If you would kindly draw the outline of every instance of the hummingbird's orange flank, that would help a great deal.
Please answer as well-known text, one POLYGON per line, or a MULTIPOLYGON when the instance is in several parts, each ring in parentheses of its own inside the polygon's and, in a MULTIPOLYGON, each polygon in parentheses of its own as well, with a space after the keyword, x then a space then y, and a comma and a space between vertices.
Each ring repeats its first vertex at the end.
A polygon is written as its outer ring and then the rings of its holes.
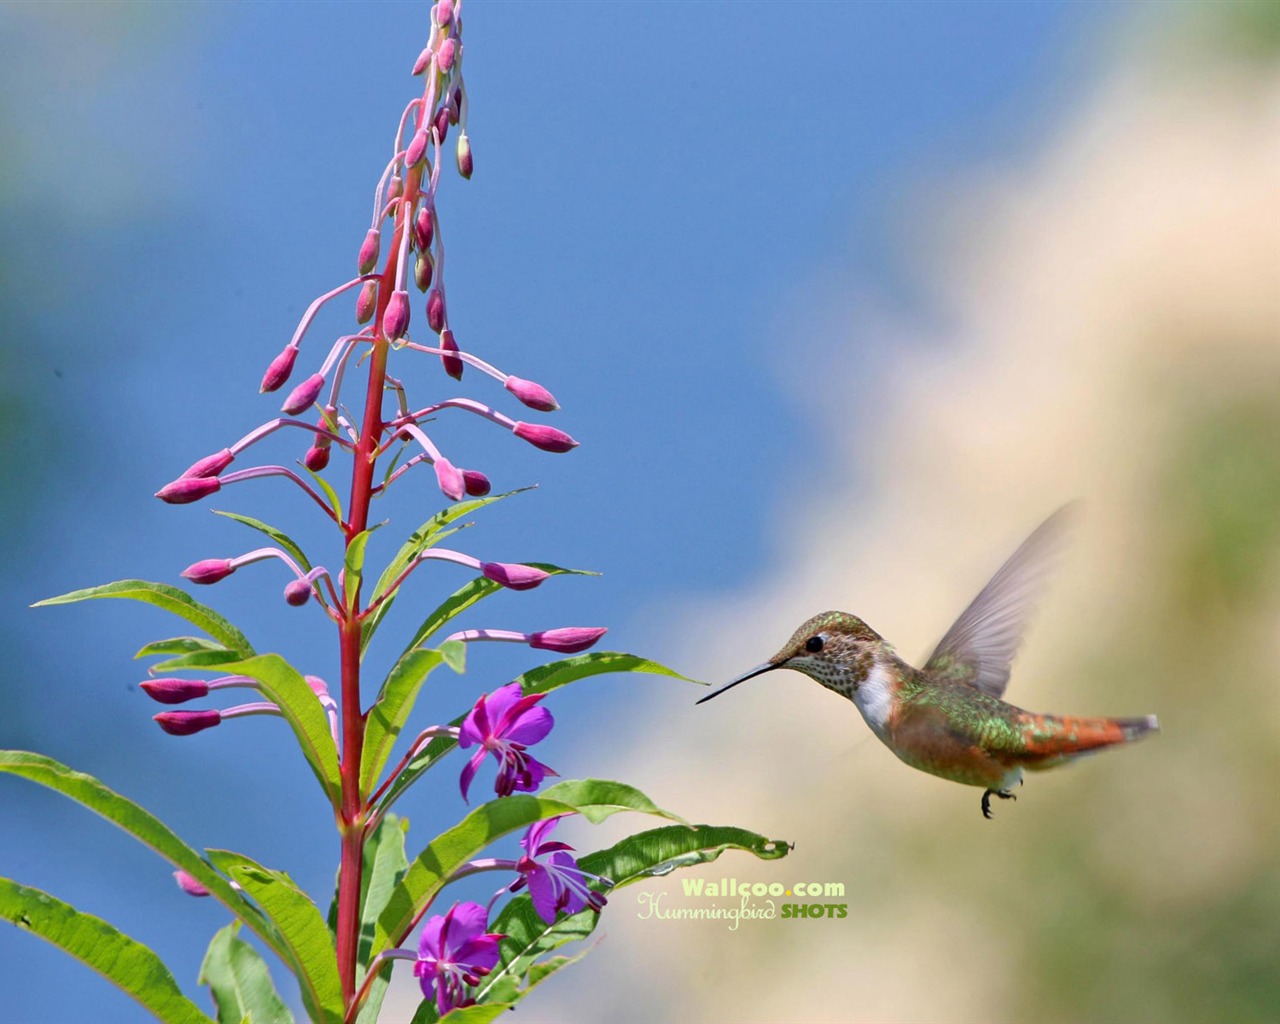
POLYGON ((1016 799, 1011 788, 1022 781, 1024 770, 1042 770, 1113 745, 1131 741, 1160 728, 1155 715, 1124 719, 1060 716, 1028 712, 1001 700, 1028 616, 1061 538, 1066 509, 1052 515, 1019 547, 951 627, 920 670, 905 663, 882 637, 853 614, 831 611, 807 620, 774 657, 698 701, 704 702, 745 680, 778 668, 793 668, 854 703, 871 729, 902 761, 913 767, 962 784, 983 787, 982 813, 991 819, 990 798, 1016 799))

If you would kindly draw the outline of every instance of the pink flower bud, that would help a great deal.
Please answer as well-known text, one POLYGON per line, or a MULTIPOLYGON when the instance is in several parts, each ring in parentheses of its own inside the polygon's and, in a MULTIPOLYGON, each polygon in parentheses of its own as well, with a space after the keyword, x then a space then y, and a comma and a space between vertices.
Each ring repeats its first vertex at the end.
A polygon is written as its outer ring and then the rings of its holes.
POLYGON ((535 382, 509 375, 504 383, 505 387, 526 406, 540 411, 549 412, 559 409, 559 405, 550 392, 535 382))
POLYGON ((532 633, 528 644, 534 648, 555 651, 562 653, 576 653, 591 647, 607 632, 606 628, 567 627, 532 633))
POLYGON ((260 386, 260 393, 274 392, 284 385, 291 374, 298 352, 297 347, 287 346, 272 362, 265 373, 260 386))
POLYGON ((513 429, 513 433, 536 447, 548 452, 561 453, 567 452, 578 446, 578 442, 565 432, 545 425, 517 422, 513 429))
POLYGON ((411 167, 420 163, 424 158, 429 138, 425 129, 418 129, 406 150, 404 160, 406 167, 411 167))
POLYGON ((414 225, 414 240, 419 251, 424 252, 430 248, 433 240, 434 232, 434 220, 432 210, 429 205, 423 205, 415 216, 414 225))
POLYGON ((330 457, 330 445, 326 443, 322 445, 317 441, 304 454, 303 463, 310 471, 317 473, 323 471, 329 463, 330 457))
POLYGON ((376 311, 378 292, 378 282, 374 280, 365 281, 357 298, 356 311, 357 322, 362 325, 368 323, 373 317, 376 311))
POLYGON ((380 249, 380 231, 372 227, 367 233, 358 253, 358 274, 363 275, 371 273, 376 267, 380 249))
POLYGON ((180 575, 193 583, 203 585, 213 584, 225 578, 234 572, 235 568, 230 559, 204 559, 193 564, 183 571, 180 575))
POLYGON ((403 337, 407 330, 410 318, 410 309, 407 291, 398 289, 393 292, 383 316, 383 331, 388 340, 395 341, 403 337))
POLYGON ((473 171, 473 158, 469 139, 466 133, 462 132, 458 137, 456 151, 456 157, 458 170, 463 179, 471 179, 473 171))
POLYGON ((175 678, 163 678, 140 682, 140 688, 155 701, 165 704, 180 704, 190 700, 206 696, 210 690, 206 681, 175 678))
POLYGON ((435 7, 436 22, 441 26, 445 26, 451 23, 453 14, 453 0, 439 0, 435 7))
POLYGON ((403 178, 397 173, 392 176, 388 184, 386 199, 388 203, 393 202, 402 196, 404 185, 403 178))
POLYGON ((448 104, 448 109, 449 121, 451 125, 457 125, 459 121, 462 98, 461 88, 455 88, 450 96, 448 104))
POLYGON ((433 122, 433 127, 439 143, 443 145, 448 131, 449 123, 447 108, 443 106, 438 109, 435 115, 433 122))
MULTIPOLYGON (((453 355, 441 355, 442 364, 447 374, 456 380, 462 380, 464 369, 464 364, 462 360, 453 355)), ((453 332, 447 329, 441 332, 440 339, 440 348, 450 352, 455 352, 459 351, 453 332)))
POLYGON ((430 62, 433 55, 432 48, 428 47, 423 49, 416 60, 411 73, 415 76, 422 74, 426 69, 430 62))
POLYGON ((442 42, 439 48, 437 56, 437 62, 439 69, 443 72, 448 72, 452 66, 457 52, 457 45, 456 41, 453 37, 449 37, 442 42))
POLYGON ((324 378, 320 373, 315 373, 294 389, 288 397, 282 407, 282 411, 288 415, 296 415, 304 411, 314 404, 325 382, 324 378))
POLYGON ((463 474, 447 459, 442 456, 435 460, 434 467, 439 487, 444 494, 452 500, 460 500, 465 494, 465 480, 463 474))
POLYGON ((466 494, 473 497, 483 497, 491 492, 491 482, 484 473, 476 470, 464 469, 462 472, 466 494))
POLYGON ((220 724, 222 717, 219 711, 211 709, 198 711, 172 711, 158 713, 152 717, 164 731, 172 735, 181 736, 190 735, 220 724))
POLYGON ((162 487, 154 496, 170 504, 184 504, 193 502, 219 490, 222 482, 216 477, 182 477, 162 487))
POLYGON ((434 269, 434 262, 430 253, 426 251, 421 251, 416 255, 414 271, 415 283, 420 291, 426 292, 431 285, 434 269))
POLYGON ((429 295, 426 308, 429 328, 439 334, 443 329, 445 322, 445 304, 443 292, 438 288, 434 288, 429 295))
POLYGON ((306 605, 311 598, 313 593, 310 581, 304 578, 292 580, 284 589, 284 599, 290 606, 299 607, 306 605))
POLYGON ((532 589, 548 578, 550 574, 534 567, 521 564, 481 562, 481 571, 485 577, 509 589, 518 590, 532 589))
POLYGON ((173 876, 179 886, 187 895, 195 897, 206 897, 210 895, 210 891, 186 871, 180 869, 173 872, 173 876))
POLYGON ((234 461, 235 456, 229 449, 225 448, 196 462, 183 473, 182 477, 202 477, 217 476, 234 461))

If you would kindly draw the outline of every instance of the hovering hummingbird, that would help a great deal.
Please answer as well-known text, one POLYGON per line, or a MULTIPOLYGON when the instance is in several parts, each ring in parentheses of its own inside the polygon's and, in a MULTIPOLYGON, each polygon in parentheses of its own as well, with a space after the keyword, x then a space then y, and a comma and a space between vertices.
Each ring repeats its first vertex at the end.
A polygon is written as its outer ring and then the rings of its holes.
POLYGON ((1015 552, 955 622, 920 670, 905 663, 882 637, 854 615, 833 611, 817 615, 805 622, 774 657, 696 702, 701 703, 750 678, 775 669, 792 668, 852 701, 874 733, 907 765, 955 782, 984 788, 981 804, 984 817, 991 818, 990 798, 1016 799, 1011 787, 1021 783, 1024 770, 1042 770, 1109 746, 1134 740, 1159 728, 1155 715, 1128 719, 1058 716, 1028 712, 1001 700, 1029 613, 1060 541, 1066 508, 1047 519, 1015 552))

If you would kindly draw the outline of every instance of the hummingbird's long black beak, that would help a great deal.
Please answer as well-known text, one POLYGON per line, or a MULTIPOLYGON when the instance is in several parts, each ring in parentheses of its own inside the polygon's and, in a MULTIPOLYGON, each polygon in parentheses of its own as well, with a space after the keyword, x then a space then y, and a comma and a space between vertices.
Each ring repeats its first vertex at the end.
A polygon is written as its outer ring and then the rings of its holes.
POLYGON ((727 684, 695 702, 697 704, 703 703, 745 681, 768 671, 782 667, 782 665, 766 662, 731 681, 727 684))

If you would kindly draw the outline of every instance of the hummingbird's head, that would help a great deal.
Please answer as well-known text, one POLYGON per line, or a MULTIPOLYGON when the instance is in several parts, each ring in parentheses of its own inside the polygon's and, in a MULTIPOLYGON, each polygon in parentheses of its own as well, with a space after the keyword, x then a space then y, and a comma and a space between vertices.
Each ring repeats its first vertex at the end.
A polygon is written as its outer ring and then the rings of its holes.
POLYGON ((790 668, 802 672, 825 687, 851 699, 859 684, 867 678, 884 648, 883 639, 860 619, 848 613, 832 611, 812 617, 795 632, 785 646, 768 661, 696 702, 701 703, 748 679, 773 669, 790 668))

